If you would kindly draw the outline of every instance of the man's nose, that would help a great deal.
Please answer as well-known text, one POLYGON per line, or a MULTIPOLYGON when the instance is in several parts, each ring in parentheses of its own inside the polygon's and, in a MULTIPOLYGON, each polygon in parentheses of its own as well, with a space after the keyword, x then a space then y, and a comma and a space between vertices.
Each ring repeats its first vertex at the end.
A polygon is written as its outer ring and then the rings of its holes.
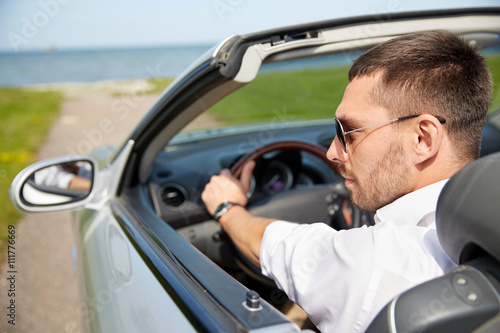
POLYGON ((340 142, 337 136, 335 136, 326 154, 326 157, 333 162, 341 164, 345 163, 347 159, 347 155, 344 151, 340 142))

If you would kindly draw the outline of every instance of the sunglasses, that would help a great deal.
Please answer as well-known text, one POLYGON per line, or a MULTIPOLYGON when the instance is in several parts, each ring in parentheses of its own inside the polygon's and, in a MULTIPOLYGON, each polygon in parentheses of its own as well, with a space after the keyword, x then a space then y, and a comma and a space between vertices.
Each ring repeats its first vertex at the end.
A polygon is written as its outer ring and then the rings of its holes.
MULTIPOLYGON (((405 116, 390 120, 375 124, 355 129, 345 132, 341 123, 339 119, 334 118, 336 127, 336 135, 342 145, 343 150, 346 154, 348 151, 346 139, 346 135, 358 131, 372 127, 386 124, 398 121, 413 118, 418 117, 422 114, 415 114, 413 115, 405 116)), ((435 116, 439 121, 442 124, 446 123, 446 119, 435 116)))

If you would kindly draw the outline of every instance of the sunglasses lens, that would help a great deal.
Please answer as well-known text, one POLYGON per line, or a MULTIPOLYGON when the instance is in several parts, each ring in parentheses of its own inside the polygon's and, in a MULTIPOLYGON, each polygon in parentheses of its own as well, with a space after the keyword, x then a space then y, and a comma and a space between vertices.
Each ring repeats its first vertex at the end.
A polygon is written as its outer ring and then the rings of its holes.
POLYGON ((335 118, 336 128, 336 134, 339 140, 342 145, 344 152, 347 152, 347 148, 345 138, 344 132, 341 124, 339 120, 335 118))

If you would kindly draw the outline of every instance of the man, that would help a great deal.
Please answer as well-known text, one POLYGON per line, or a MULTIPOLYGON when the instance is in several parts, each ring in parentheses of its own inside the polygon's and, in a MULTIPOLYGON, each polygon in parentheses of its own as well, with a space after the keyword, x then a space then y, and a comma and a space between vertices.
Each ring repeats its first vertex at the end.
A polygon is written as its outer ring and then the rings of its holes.
POLYGON ((37 185, 57 189, 67 189, 81 191, 89 191, 91 187, 91 172, 89 163, 81 162, 68 165, 55 165, 44 168, 38 171, 34 175, 34 180, 37 185))
POLYGON ((336 112, 337 135, 327 153, 327 157, 338 164, 354 204, 365 210, 375 212, 376 226, 337 231, 324 224, 298 224, 252 216, 244 207, 247 202, 246 193, 254 163, 246 165, 239 181, 226 170, 211 179, 202 195, 208 211, 213 214, 220 204, 226 201, 238 204, 230 206, 217 220, 245 255, 254 263, 261 266, 263 274, 271 277, 288 296, 305 310, 321 331, 335 332, 364 331, 379 311, 396 295, 416 285, 441 275, 456 266, 440 246, 435 227, 435 210, 438 197, 447 180, 458 170, 479 156, 481 136, 491 98, 492 79, 484 60, 470 44, 447 32, 422 32, 396 38, 372 48, 355 61, 349 73, 349 81, 343 99, 336 112))

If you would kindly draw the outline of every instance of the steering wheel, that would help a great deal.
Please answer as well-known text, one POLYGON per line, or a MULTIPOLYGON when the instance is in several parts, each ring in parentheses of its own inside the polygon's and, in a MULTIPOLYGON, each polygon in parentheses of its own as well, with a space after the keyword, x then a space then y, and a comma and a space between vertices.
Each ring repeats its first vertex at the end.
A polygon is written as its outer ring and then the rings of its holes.
POLYGON ((243 167, 246 163, 252 160, 255 161, 267 154, 273 151, 282 150, 295 150, 304 151, 312 154, 318 157, 330 166, 335 172, 335 173, 339 173, 338 165, 327 159, 326 155, 326 151, 323 147, 306 142, 300 141, 278 141, 263 146, 244 156, 237 161, 233 166, 231 170, 234 176, 238 178, 240 177, 243 167))
MULTIPOLYGON (((358 209, 351 203, 349 193, 344 184, 344 179, 340 177, 338 165, 329 160, 326 156, 326 150, 321 146, 301 141, 280 141, 265 145, 242 157, 232 166, 231 171, 235 177, 239 178, 244 165, 251 160, 256 161, 270 152, 284 150, 294 150, 307 152, 317 157, 327 164, 339 177, 338 182, 331 184, 317 185, 310 188, 295 189, 279 193, 260 201, 248 205, 247 209, 254 215, 262 216, 301 223, 316 222, 324 222, 336 229, 344 229, 358 227, 365 224, 373 224, 371 215, 358 209)), ((262 281, 267 282, 271 281, 260 273, 260 269, 247 260, 239 250, 233 245, 237 255, 237 260, 243 263, 241 267, 248 273, 262 281)))

